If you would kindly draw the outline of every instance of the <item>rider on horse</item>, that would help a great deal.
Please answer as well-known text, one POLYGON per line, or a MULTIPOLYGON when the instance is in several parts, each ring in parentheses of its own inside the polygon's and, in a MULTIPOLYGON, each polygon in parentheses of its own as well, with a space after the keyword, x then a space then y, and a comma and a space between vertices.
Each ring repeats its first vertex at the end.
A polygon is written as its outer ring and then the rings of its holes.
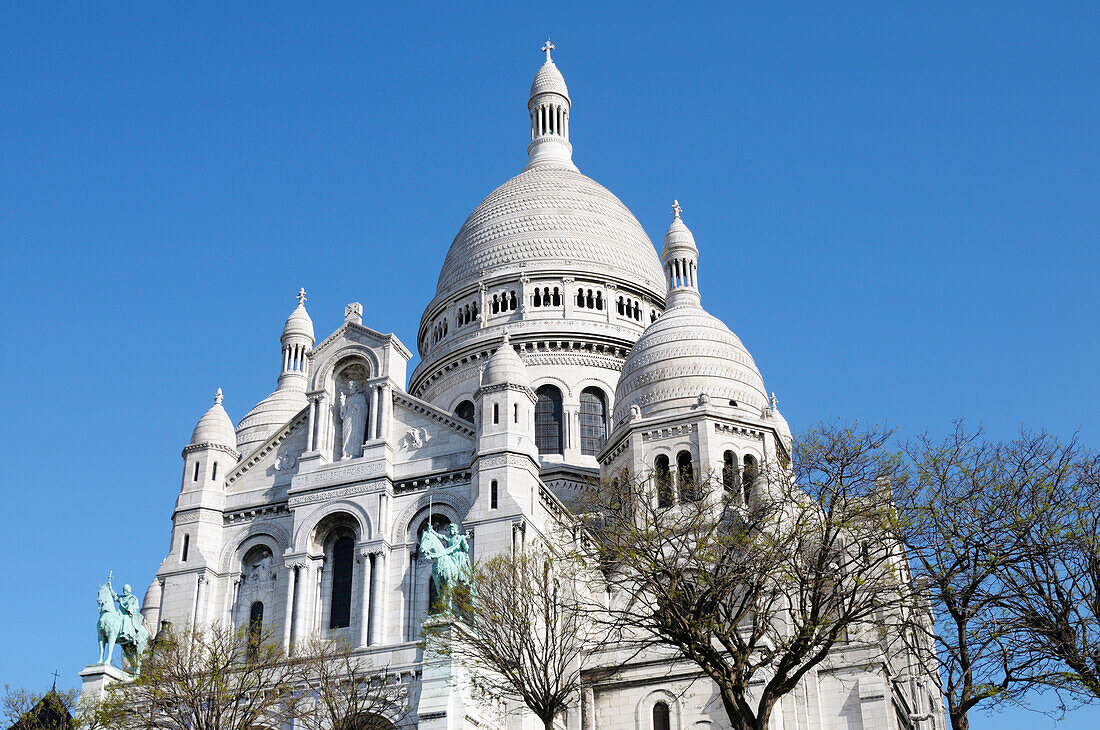
POLYGON ((122 631, 122 636, 132 643, 136 643, 138 629, 142 624, 139 600, 132 592, 130 584, 125 584, 121 595, 117 594, 111 585, 109 576, 107 586, 112 596, 119 604, 121 612, 124 616, 122 631))

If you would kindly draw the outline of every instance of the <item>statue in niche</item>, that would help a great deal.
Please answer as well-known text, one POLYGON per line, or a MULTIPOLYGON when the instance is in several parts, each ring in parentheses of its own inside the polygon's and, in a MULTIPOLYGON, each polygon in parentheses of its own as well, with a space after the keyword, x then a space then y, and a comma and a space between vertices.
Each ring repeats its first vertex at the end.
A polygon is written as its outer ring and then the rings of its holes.
POLYGON ((452 603, 451 592, 456 584, 469 585, 471 568, 470 557, 469 535, 460 531, 458 526, 452 523, 445 534, 436 531, 429 521, 421 536, 420 549, 421 554, 432 561, 432 579, 442 608, 446 612, 450 612, 452 603))
POLYGON ((348 382, 348 392, 340 394, 340 414, 342 422, 342 460, 362 456, 367 412, 367 403, 365 394, 360 391, 357 382, 353 380, 348 382))

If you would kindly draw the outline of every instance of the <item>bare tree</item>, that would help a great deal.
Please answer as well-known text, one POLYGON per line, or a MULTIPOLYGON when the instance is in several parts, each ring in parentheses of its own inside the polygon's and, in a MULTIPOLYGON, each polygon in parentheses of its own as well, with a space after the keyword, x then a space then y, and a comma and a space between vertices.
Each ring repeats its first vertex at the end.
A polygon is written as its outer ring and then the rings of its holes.
POLYGON ((277 641, 266 633, 215 625, 178 634, 161 632, 142 665, 142 672, 134 682, 112 684, 98 705, 90 710, 90 721, 97 726, 121 730, 141 728, 161 728, 165 730, 246 730, 255 726, 278 726, 291 719, 295 712, 294 692, 297 676, 277 641))
POLYGON ((968 432, 960 422, 951 435, 939 443, 924 435, 906 446, 908 482, 897 491, 899 537, 907 547, 915 578, 925 594, 933 620, 916 613, 908 628, 926 638, 919 646, 928 647, 941 672, 941 688, 952 729, 967 730, 969 711, 980 704, 991 705, 1003 702, 1019 702, 1044 676, 1046 663, 1017 649, 1004 604, 1003 577, 1018 553, 995 548, 995 543, 1013 521, 1019 519, 1017 493, 1008 487, 1011 471, 1003 446, 984 440, 981 431, 968 432))
POLYGON ((56 686, 50 690, 43 692, 5 685, 3 698, 0 702, 7 726, 16 730, 69 730, 73 725, 72 716, 77 707, 79 691, 74 689, 57 691, 56 686))
POLYGON ((654 641, 676 649, 716 683, 732 728, 766 729, 777 702, 838 645, 848 641, 885 641, 888 625, 907 599, 902 552, 883 540, 894 520, 888 484, 898 476, 898 459, 888 451, 889 432, 825 425, 804 435, 795 445, 790 463, 763 465, 743 490, 725 492, 713 478, 697 479, 690 498, 670 507, 653 480, 622 475, 591 490, 582 507, 594 517, 586 554, 601 564, 613 597, 608 617, 619 626, 623 640, 654 641))
POLYGON ((1005 611, 1017 655, 1048 669, 1043 678, 1047 686, 1100 699, 1100 457, 1085 450, 1075 438, 1065 443, 1044 432, 1025 432, 1000 448, 1001 469, 1004 473, 1002 489, 1010 500, 1011 518, 991 523, 998 528, 991 538, 993 551, 1008 556, 1001 577, 1000 607, 1005 611))
POLYGON ((455 590, 452 597, 455 620, 429 618, 423 626, 427 649, 461 661, 470 672, 475 687, 493 695, 520 699, 550 730, 556 717, 577 699, 588 652, 598 645, 598 636, 575 592, 585 576, 573 561, 536 548, 518 555, 503 554, 474 563, 471 573, 471 590, 455 590))
POLYGON ((385 730, 400 723, 408 715, 408 688, 399 675, 373 668, 364 658, 357 656, 349 643, 344 639, 333 641, 313 639, 300 646, 294 661, 299 679, 296 724, 309 730, 385 730))

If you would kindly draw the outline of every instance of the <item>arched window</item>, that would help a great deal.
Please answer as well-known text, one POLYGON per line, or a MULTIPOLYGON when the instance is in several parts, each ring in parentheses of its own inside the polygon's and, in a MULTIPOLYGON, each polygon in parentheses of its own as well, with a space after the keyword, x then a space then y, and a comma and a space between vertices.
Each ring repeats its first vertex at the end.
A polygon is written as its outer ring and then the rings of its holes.
POLYGON ((670 462, 668 456, 664 455, 660 455, 656 457, 654 464, 654 475, 656 486, 658 507, 663 508, 671 507, 673 504, 673 499, 672 482, 670 470, 670 462))
POLYGON ((543 385, 536 390, 537 400, 535 411, 535 433, 536 443, 540 454, 563 454, 563 409, 561 392, 555 387, 551 385, 543 385))
POLYGON ((217 470, 218 464, 215 460, 212 465, 212 470, 211 479, 213 480, 217 478, 217 470))
POLYGON ((533 307, 542 307, 542 296, 541 291, 537 288, 535 288, 532 303, 533 307))
POLYGON ((493 424, 499 424, 499 404, 493 403, 493 424))
POLYGON ((670 710, 668 704, 663 701, 659 701, 653 706, 652 715, 652 730, 670 730, 670 710))
POLYGON ((735 455, 732 451, 726 450, 723 456, 722 481, 724 490, 728 492, 733 492, 736 490, 737 470, 737 460, 735 455))
POLYGON ((248 652, 250 656, 255 657, 257 651, 263 634, 263 622, 264 606, 261 601, 255 601, 250 605, 248 628, 248 652))
POLYGON ((513 413, 514 423, 518 424, 519 418, 519 404, 513 404, 513 413))
POLYGON ((680 494, 683 499, 694 501, 699 495, 696 494, 696 490, 691 453, 685 450, 678 453, 677 458, 677 472, 679 480, 679 488, 680 494))
POLYGON ((757 467, 755 459, 750 455, 745 455, 743 462, 744 466, 742 476, 743 495, 744 503, 747 505, 751 499, 755 480, 757 473, 757 467))
POLYGON ((603 308, 603 301, 601 292, 597 291, 595 297, 595 305, 597 310, 602 312, 603 308))
POLYGON ((475 413, 475 406, 470 400, 464 400, 458 404, 455 410, 455 416, 470 423, 474 423, 475 413))
POLYGON ((183 539, 181 554, 181 562, 187 562, 188 558, 189 548, 189 534, 184 534, 183 539))
POLYGON ((336 539, 332 549, 332 581, 329 628, 334 629, 350 626, 351 611, 354 540, 350 535, 344 535, 336 539))
POLYGON ((518 305, 517 298, 515 291, 511 291, 510 294, 509 305, 509 309, 513 311, 516 310, 518 305))
POLYGON ((498 505, 498 483, 495 479, 491 482, 490 493, 490 509, 497 509, 498 505))
POLYGON ((581 448, 582 454, 595 456, 602 449, 606 441, 607 431, 606 410, 606 402, 603 392, 596 388, 586 388, 580 395, 580 424, 581 448))
POLYGON ((617 300, 617 312, 619 315, 623 315, 625 310, 624 309, 624 299, 621 295, 617 300))
POLYGON ((557 286, 553 290, 552 302, 554 307, 561 306, 561 295, 557 286))
POLYGON ((198 481, 200 464, 197 460, 195 463, 193 478, 193 481, 198 481))
POLYGON ((579 307, 584 307, 584 289, 579 287, 576 299, 577 305, 579 307))

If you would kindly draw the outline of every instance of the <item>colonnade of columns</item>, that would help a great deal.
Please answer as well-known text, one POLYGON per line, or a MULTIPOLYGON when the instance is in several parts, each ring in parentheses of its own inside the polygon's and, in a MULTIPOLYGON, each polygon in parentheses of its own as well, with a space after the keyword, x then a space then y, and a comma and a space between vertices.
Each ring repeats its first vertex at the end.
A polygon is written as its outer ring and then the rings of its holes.
MULTIPOLYGON (((325 596, 324 568, 325 558, 321 556, 300 556, 286 563, 286 586, 283 598, 284 603, 283 644, 290 647, 313 636, 323 636, 331 630, 326 626, 332 596, 325 596)), ((386 638, 384 621, 388 588, 386 551, 378 547, 360 547, 356 554, 356 563, 359 567, 353 580, 352 615, 349 637, 352 643, 362 647, 383 642, 386 638)))

